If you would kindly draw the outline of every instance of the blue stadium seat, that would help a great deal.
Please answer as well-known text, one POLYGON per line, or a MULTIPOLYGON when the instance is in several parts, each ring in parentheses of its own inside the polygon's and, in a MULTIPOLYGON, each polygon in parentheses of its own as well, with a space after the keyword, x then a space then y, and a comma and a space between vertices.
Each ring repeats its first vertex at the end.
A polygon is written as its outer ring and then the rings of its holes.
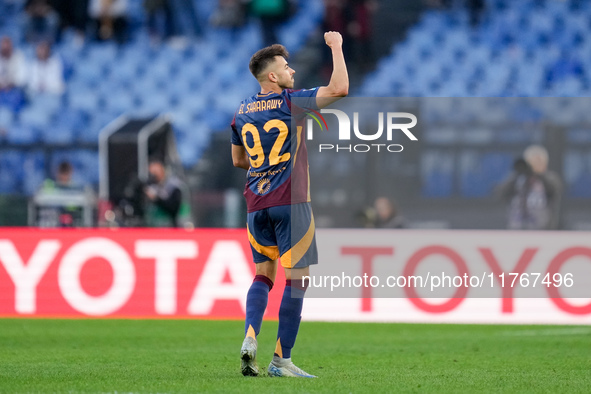
POLYGON ((24 174, 26 174, 22 180, 22 192, 26 195, 34 195, 42 185, 43 182, 46 177, 45 166, 45 154, 41 151, 33 151, 25 153, 22 159, 23 161, 22 165, 24 174))
POLYGON ((451 197, 453 193, 453 176, 454 160, 452 154, 439 151, 431 151, 424 152, 421 158, 421 170, 422 192, 422 197, 433 198, 444 198, 451 197))
POLYGON ((24 155, 22 152, 15 150, 3 150, 0 156, 0 193, 4 194, 21 193, 21 183, 23 176, 22 170, 23 170, 24 155))
POLYGON ((567 186, 567 193, 570 197, 579 198, 591 198, 591 151, 579 150, 571 150, 565 155, 564 166, 565 182, 567 186))
POLYGON ((15 120, 15 117, 13 111, 5 107, 0 107, 0 130, 7 130, 11 128, 15 120))
POLYGON ((20 123, 14 123, 8 130, 6 137, 6 141, 11 144, 21 145, 32 144, 38 141, 39 136, 40 132, 38 128, 28 125, 24 125, 20 123))

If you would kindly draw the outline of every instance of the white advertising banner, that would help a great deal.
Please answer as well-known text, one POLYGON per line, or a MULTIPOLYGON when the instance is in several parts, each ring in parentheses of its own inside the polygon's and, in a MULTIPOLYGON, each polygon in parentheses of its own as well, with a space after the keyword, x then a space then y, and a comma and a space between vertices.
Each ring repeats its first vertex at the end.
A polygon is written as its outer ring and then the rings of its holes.
POLYGON ((447 231, 402 230, 335 230, 322 229, 317 231, 320 264, 311 267, 303 318, 308 320, 448 323, 591 324, 591 234, 582 232, 447 231))

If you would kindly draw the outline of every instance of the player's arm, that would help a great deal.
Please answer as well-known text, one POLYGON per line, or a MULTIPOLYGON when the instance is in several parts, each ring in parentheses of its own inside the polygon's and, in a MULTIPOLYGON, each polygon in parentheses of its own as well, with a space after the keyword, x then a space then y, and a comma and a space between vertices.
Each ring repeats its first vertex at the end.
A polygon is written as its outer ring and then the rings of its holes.
POLYGON ((326 44, 331 48, 333 63, 333 71, 328 85, 319 88, 317 93, 316 100, 318 108, 322 108, 334 102, 343 97, 347 96, 349 87, 349 81, 347 69, 343 53, 342 45, 343 41, 341 33, 331 31, 324 34, 326 44))
POLYGON ((243 146, 237 145, 232 144, 232 158, 234 167, 242 168, 247 170, 250 168, 250 164, 248 158, 245 148, 243 146))

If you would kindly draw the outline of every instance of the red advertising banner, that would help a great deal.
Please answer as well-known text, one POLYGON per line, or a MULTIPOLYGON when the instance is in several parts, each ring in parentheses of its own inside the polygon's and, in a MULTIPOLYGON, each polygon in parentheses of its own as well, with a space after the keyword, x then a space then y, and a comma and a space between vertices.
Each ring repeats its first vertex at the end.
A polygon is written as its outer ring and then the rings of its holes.
MULTIPOLYGON (((52 316, 71 317, 94 316, 125 317, 167 317, 244 318, 246 294, 254 276, 254 266, 245 230, 198 229, 193 231, 148 229, 61 229, 5 228, 0 230, 0 316, 52 316)), ((283 286, 277 286, 276 290, 271 292, 267 316, 276 319, 283 286)), ((283 273, 279 269, 277 283, 284 283, 283 273)))
MULTIPOLYGON (((305 320, 335 321, 465 323, 591 324, 591 233, 547 232, 374 230, 370 231, 318 229, 317 234, 320 264, 313 266, 303 314, 305 320), (413 286, 405 285, 412 279, 413 286)), ((0 228, 0 316, 72 317, 189 318, 244 319, 246 295, 254 276, 254 267, 245 229, 198 229, 189 231, 176 229, 64 229, 0 228)), ((276 319, 285 282, 283 270, 279 268, 275 286, 270 294, 266 318, 276 319)))

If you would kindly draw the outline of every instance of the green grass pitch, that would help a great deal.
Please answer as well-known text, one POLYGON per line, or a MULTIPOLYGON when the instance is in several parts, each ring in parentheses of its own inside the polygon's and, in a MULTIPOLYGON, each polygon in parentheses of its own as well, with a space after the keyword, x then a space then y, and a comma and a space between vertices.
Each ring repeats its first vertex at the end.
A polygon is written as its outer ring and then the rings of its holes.
MULTIPOLYGON (((205 392, 273 393, 302 392, 356 393, 417 392, 589 392, 591 388, 591 326, 501 326, 321 323, 303 322, 293 356, 295 363, 310 373, 319 375, 318 379, 271 378, 264 376, 246 378, 240 375, 238 354, 242 339, 243 323, 238 321, 160 320, 106 320, 0 319, 0 392, 101 392, 182 393, 205 392)), ((265 371, 273 353, 277 322, 264 322, 259 340, 258 365, 265 371)))

